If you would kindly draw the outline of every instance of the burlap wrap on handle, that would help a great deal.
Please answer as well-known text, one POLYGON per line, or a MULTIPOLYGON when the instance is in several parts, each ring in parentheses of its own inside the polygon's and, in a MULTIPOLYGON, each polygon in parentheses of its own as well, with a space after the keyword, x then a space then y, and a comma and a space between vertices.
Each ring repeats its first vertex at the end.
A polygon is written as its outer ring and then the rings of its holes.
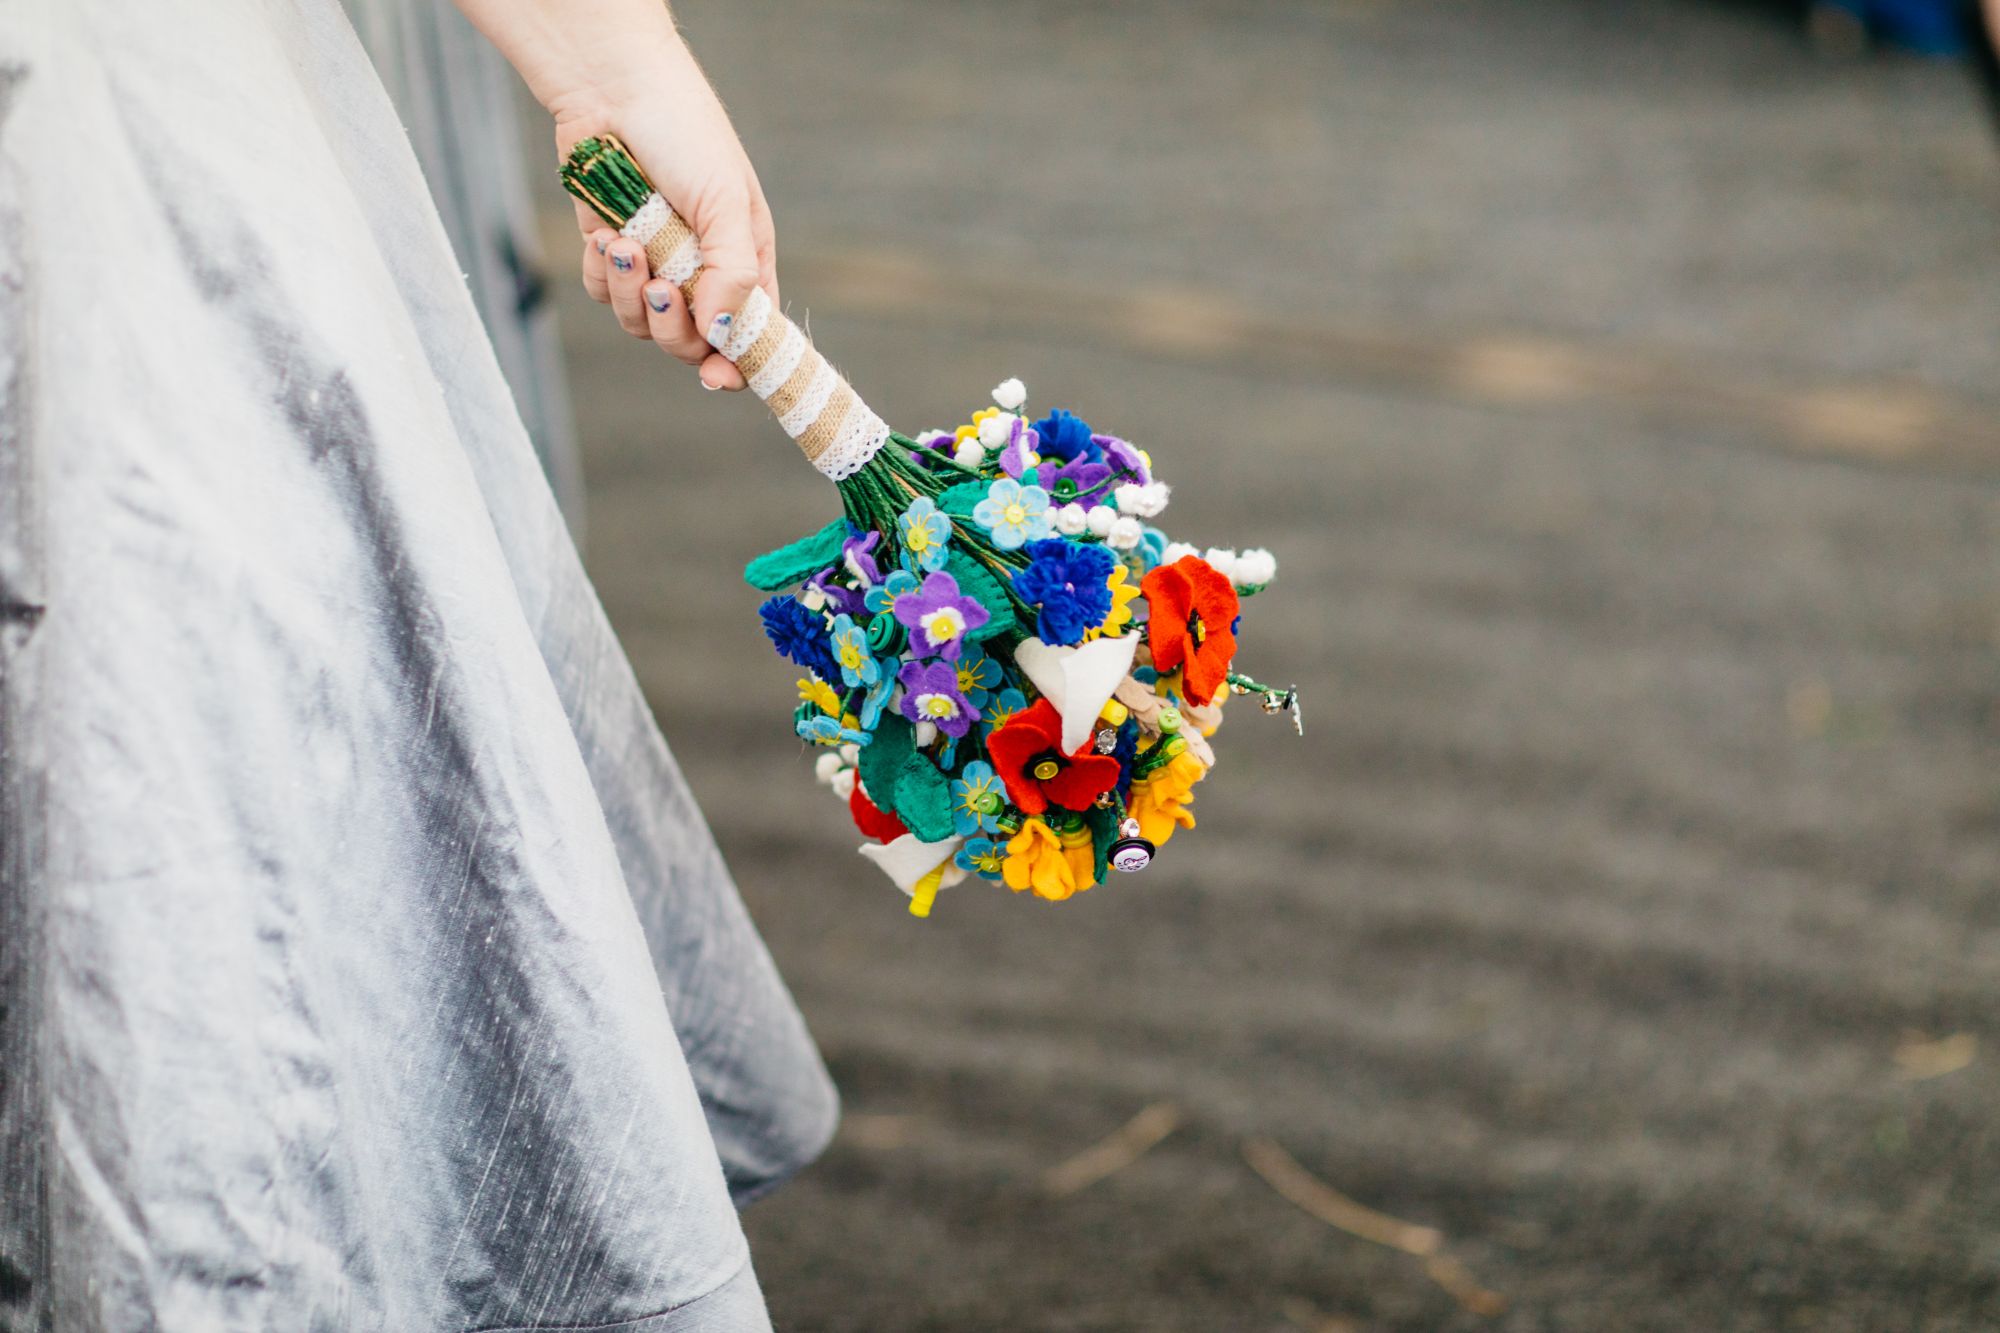
MULTIPOLYGON (((741 370, 753 392, 765 401, 811 462, 833 480, 839 481, 855 473, 889 439, 889 429, 812 345, 802 330, 773 305, 762 288, 754 290, 741 309, 728 316, 727 332, 717 349, 741 370)), ((699 244, 690 226, 655 192, 621 229, 621 234, 644 246, 652 274, 674 282, 692 312, 693 291, 702 268, 699 244)))

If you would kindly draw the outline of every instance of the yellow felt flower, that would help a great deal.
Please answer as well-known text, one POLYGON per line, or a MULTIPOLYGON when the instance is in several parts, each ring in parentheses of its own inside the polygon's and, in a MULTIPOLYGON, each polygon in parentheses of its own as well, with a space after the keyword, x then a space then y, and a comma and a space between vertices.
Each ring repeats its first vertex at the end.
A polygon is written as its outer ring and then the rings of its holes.
POLYGON ((1062 850, 1078 892, 1094 887, 1096 871, 1092 833, 1086 825, 1058 835, 1062 850))
POLYGON ((1052 901, 1062 901, 1076 892, 1077 884, 1061 840, 1043 820, 1029 818, 1007 845, 1007 854, 1002 866, 1003 881, 1015 892, 1031 889, 1036 895, 1052 901))
POLYGON ((800 679, 797 684, 801 701, 816 705, 825 715, 837 717, 841 715, 840 696, 829 683, 814 676, 800 679))
POLYGON ((1139 822, 1142 836, 1157 847, 1165 844, 1178 827, 1193 828, 1196 820, 1189 809, 1192 787, 1205 776, 1207 769, 1192 753, 1184 752, 1133 785, 1127 813, 1139 822))
POLYGON ((1122 562, 1115 564, 1107 583, 1112 599, 1110 612, 1101 624, 1085 634, 1085 642, 1092 641, 1102 636, 1116 636, 1131 624, 1133 615, 1130 604, 1139 597, 1141 589, 1128 581, 1128 567, 1122 562))
POLYGON ((962 441, 968 438, 977 438, 981 422, 988 418, 1000 415, 1000 410, 996 407, 989 407, 973 413, 970 424, 958 426, 954 432, 954 441, 962 441))

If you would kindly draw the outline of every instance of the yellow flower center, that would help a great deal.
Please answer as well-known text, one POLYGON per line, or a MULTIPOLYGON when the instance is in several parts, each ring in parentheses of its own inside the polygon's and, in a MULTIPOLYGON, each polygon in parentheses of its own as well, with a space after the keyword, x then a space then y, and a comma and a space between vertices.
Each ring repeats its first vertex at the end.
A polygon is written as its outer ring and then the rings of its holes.
POLYGON ((956 715, 957 711, 956 705, 947 695, 931 694, 923 697, 919 702, 919 708, 926 716, 941 719, 948 719, 956 715))
POLYGON ((954 609, 947 608, 925 615, 921 621, 925 633, 933 643, 943 643, 959 637, 965 627, 962 615, 954 609))
POLYGON ((1003 515, 1005 524, 1009 526, 1019 526, 1024 525, 1028 512, 1022 504, 1015 503, 1007 506, 1003 515))
POLYGON ((1054 779, 1061 771, 1059 763, 1052 759, 1045 759, 1034 766, 1033 774, 1038 781, 1048 781, 1054 779))

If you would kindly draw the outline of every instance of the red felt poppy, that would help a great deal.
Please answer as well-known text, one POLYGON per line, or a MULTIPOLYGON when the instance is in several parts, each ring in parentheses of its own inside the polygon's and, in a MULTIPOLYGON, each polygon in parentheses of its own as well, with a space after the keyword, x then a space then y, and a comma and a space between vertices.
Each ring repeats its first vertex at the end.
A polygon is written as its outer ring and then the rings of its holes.
POLYGON ((861 784, 857 780, 849 797, 850 812, 859 830, 867 837, 886 843, 909 832, 904 824, 893 814, 881 810, 864 794, 861 784))
POLYGON ((1016 806, 1029 815, 1042 815, 1051 803, 1073 810, 1087 810, 1098 796, 1116 785, 1121 771, 1117 759, 1094 753, 1089 743, 1070 755, 1061 751, 1062 722, 1059 713, 1045 698, 1016 714, 987 738, 991 761, 1016 806))
POLYGON ((1144 576, 1140 587, 1149 607, 1148 641, 1155 668, 1162 673, 1183 668, 1183 687, 1189 703, 1206 706, 1223 687, 1237 646, 1233 630, 1241 604, 1231 581, 1198 556, 1186 556, 1172 564, 1155 568, 1144 576))

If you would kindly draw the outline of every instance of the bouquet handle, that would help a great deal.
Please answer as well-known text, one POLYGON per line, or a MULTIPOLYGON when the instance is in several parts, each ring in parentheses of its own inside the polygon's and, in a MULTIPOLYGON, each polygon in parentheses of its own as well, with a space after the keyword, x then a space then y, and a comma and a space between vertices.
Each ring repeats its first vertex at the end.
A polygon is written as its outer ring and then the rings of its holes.
MULTIPOLYGON (((781 426, 817 468, 835 482, 856 473, 890 438, 890 429, 816 349, 802 330, 757 287, 738 311, 719 317, 728 330, 717 350, 740 369, 752 391, 770 407, 781 426)), ((615 136, 607 135, 578 144, 562 173, 567 188, 644 249, 651 273, 675 283, 692 310, 692 292, 703 267, 699 241, 689 224, 654 189, 630 153, 615 136)))

